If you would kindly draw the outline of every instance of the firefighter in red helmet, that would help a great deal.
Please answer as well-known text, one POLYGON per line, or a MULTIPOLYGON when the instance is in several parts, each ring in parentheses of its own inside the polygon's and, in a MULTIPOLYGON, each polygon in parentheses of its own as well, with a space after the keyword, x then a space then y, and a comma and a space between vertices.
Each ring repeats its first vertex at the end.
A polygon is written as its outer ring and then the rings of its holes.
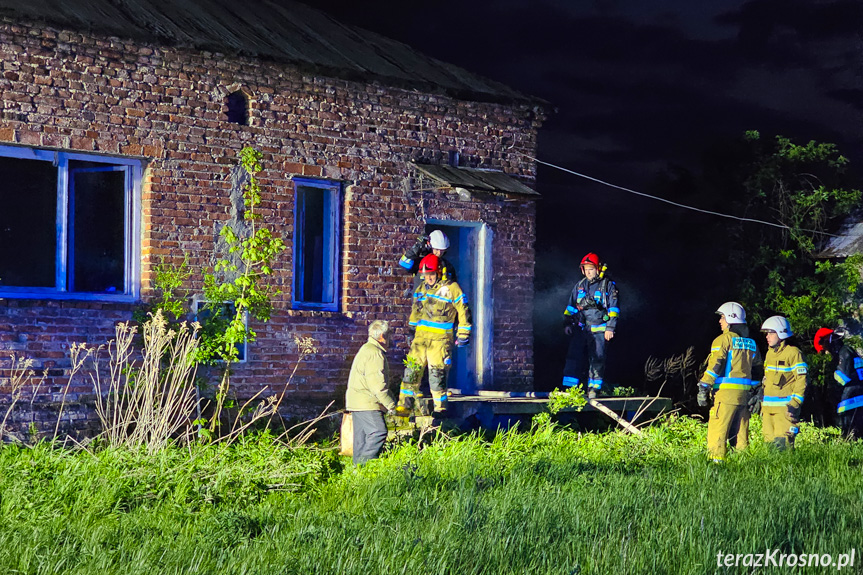
POLYGON ((408 416, 420 409, 420 380, 427 365, 429 370, 429 383, 436 414, 446 413, 448 397, 447 380, 453 344, 463 346, 469 343, 472 328, 467 298, 458 284, 442 275, 440 259, 435 254, 428 254, 420 261, 419 272, 424 281, 414 292, 412 309, 409 320, 410 326, 416 330, 408 355, 396 412, 398 416, 408 416))
POLYGON ((820 328, 816 333, 814 339, 815 350, 819 353, 826 351, 831 355, 836 362, 834 377, 835 382, 842 387, 842 393, 837 408, 840 426, 846 438, 863 438, 863 360, 854 348, 843 340, 847 334, 845 327, 839 327, 834 330, 827 328, 820 328))
POLYGON ((569 387, 583 385, 581 378, 584 371, 588 372, 588 379, 586 383, 589 398, 594 398, 602 390, 605 367, 606 353, 606 344, 613 338, 620 311, 618 301, 618 287, 605 274, 606 267, 601 264, 598 254, 590 252, 581 259, 580 268, 584 277, 574 286, 564 313, 564 330, 567 336, 571 336, 563 377, 563 385, 569 387))

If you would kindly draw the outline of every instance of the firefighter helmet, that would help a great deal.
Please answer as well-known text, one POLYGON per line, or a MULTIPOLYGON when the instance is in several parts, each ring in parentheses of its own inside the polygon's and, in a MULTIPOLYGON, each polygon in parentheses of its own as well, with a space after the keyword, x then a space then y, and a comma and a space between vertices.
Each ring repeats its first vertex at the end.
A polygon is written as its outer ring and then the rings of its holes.
POLYGON ((435 272, 435 273, 439 271, 440 262, 438 256, 432 254, 428 254, 421 260, 419 268, 419 273, 424 273, 435 272))
POLYGON ((761 331, 771 332, 775 332, 781 341, 793 335, 789 322, 785 317, 776 315, 778 316, 773 316, 764 321, 761 327, 761 331))
POLYGON ((448 237, 440 230, 435 230, 430 234, 429 238, 432 249, 445 250, 449 249, 450 243, 448 237))
POLYGON ((580 267, 583 274, 585 265, 590 265, 594 266, 598 271, 601 266, 599 257, 596 253, 592 253, 592 252, 585 255, 582 259, 580 263, 580 267))
POLYGON ((726 321, 729 325, 734 324, 746 324, 746 316, 745 311, 742 305, 736 302, 726 302, 719 307, 716 311, 716 313, 724 316, 726 321))
POLYGON ((825 327, 822 327, 817 330, 813 341, 814 347, 817 353, 822 353, 826 349, 828 349, 832 338, 830 337, 834 332, 833 330, 825 327))

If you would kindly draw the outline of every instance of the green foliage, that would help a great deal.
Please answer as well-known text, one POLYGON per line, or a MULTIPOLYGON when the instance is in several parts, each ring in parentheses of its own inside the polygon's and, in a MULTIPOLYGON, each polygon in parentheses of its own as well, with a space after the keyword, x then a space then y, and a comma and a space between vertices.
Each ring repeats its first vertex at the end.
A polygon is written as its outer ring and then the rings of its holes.
POLYGON ((273 274, 273 265, 286 246, 283 241, 268 228, 261 225, 262 216, 259 212, 261 201, 261 190, 258 175, 262 170, 262 153, 251 147, 244 147, 240 153, 241 163, 248 177, 243 189, 244 208, 243 213, 243 224, 233 227, 229 224, 223 227, 220 234, 227 245, 229 254, 236 254, 235 258, 226 257, 217 262, 213 273, 204 275, 204 290, 211 326, 205 326, 199 359, 204 363, 223 361, 229 364, 238 361, 238 344, 255 341, 256 333, 248 327, 246 318, 250 316, 260 321, 268 321, 272 312, 272 298, 280 293, 264 280, 273 274))
POLYGON ((611 396, 616 397, 632 397, 637 395, 638 391, 634 387, 626 386, 614 386, 611 391, 611 396))
POLYGON ((833 144, 811 141, 802 146, 780 135, 772 142, 763 141, 758 132, 750 131, 744 136, 749 145, 750 161, 742 182, 745 193, 744 211, 748 217, 777 222, 788 227, 783 229, 741 224, 733 231, 734 247, 731 259, 733 272, 741 284, 741 300, 755 325, 774 314, 786 315, 798 337, 797 342, 807 353, 817 373, 825 359, 813 356, 811 338, 820 326, 833 326, 857 313, 859 304, 855 300, 860 288, 860 272, 863 256, 857 255, 840 262, 817 260, 818 252, 826 237, 824 232, 837 226, 861 200, 861 190, 847 187, 844 178, 848 159, 841 155, 833 144))
POLYGON ((422 377, 424 368, 424 364, 408 354, 403 361, 403 364, 409 372, 408 376, 410 380, 405 383, 419 383, 422 377))
POLYGON ((580 433, 551 425, 525 433, 510 430, 486 441, 479 434, 403 445, 362 467, 343 469, 334 451, 310 448, 288 449, 265 434, 230 445, 191 446, 193 450, 169 449, 152 456, 120 450, 70 452, 42 444, 31 450, 5 445, 0 454, 0 573, 200 573, 281 575, 287 573, 450 573, 454 574, 503 573, 581 574, 620 573, 692 574, 717 572, 716 553, 757 553, 776 548, 785 553, 844 553, 858 547, 863 523, 863 442, 842 442, 832 433, 803 425, 795 452, 776 452, 756 440, 749 452, 732 454, 725 466, 710 465, 705 452, 706 426, 694 419, 672 416, 638 436, 617 432, 602 434, 580 433))
POLYGON ((587 399, 585 398, 583 389, 578 386, 572 386, 563 391, 556 389, 549 393, 547 408, 550 414, 556 414, 564 409, 571 408, 575 411, 581 411, 583 407, 587 404, 587 399))

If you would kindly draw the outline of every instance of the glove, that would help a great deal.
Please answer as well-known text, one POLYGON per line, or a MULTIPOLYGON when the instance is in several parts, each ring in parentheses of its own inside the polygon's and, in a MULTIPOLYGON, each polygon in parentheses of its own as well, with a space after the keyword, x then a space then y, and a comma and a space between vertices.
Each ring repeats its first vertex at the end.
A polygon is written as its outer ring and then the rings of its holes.
POLYGON ((788 412, 788 416, 791 422, 795 424, 799 422, 800 406, 795 407, 789 404, 787 407, 788 412))
POLYGON ((418 253, 425 249, 429 241, 429 236, 425 235, 426 234, 421 234, 417 239, 414 245, 414 252, 418 253))
POLYGON ((750 397, 748 401, 748 407, 750 414, 760 413, 762 403, 763 399, 763 387, 759 385, 758 387, 753 390, 753 393, 750 397))
POLYGON ((457 337, 456 343, 456 347, 464 347, 468 345, 469 345, 469 336, 463 334, 459 334, 457 337))
POLYGON ((710 397, 710 386, 703 382, 699 382, 698 387, 697 402, 700 407, 707 407, 711 404, 710 397))

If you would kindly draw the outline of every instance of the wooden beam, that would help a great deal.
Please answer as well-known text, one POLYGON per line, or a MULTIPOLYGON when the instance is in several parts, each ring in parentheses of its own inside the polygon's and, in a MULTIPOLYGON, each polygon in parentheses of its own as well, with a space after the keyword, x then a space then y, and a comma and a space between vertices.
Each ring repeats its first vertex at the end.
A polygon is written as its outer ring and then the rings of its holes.
POLYGON ((589 399, 588 404, 609 417, 623 427, 623 428, 631 433, 638 435, 642 435, 642 431, 637 428, 611 410, 594 399, 589 399))

